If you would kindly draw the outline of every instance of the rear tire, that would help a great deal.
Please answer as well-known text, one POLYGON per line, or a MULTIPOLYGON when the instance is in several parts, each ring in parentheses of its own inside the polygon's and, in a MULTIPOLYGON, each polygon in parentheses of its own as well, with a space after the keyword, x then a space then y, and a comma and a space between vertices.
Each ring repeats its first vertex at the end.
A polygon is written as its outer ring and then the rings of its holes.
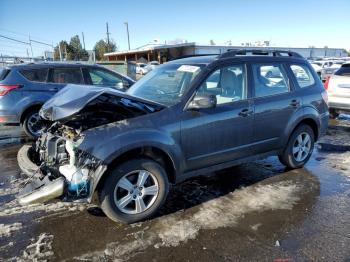
POLYGON ((279 157, 280 162, 289 168, 292 169, 300 168, 304 166, 310 158, 312 154, 314 147, 315 136, 314 132, 310 126, 303 124, 296 128, 291 135, 287 144, 283 152, 279 157))
POLYGON ((40 117, 38 111, 39 110, 32 110, 25 114, 22 125, 25 132, 31 139, 36 139, 38 138, 40 134, 39 132, 42 127, 39 123, 39 125, 36 125, 37 122, 35 121, 40 121, 40 117))
POLYGON ((144 220, 154 215, 165 202, 169 187, 167 176, 163 167, 156 162, 152 160, 144 158, 140 158, 124 162, 109 173, 99 194, 101 207, 104 212, 111 220, 128 224, 144 220))

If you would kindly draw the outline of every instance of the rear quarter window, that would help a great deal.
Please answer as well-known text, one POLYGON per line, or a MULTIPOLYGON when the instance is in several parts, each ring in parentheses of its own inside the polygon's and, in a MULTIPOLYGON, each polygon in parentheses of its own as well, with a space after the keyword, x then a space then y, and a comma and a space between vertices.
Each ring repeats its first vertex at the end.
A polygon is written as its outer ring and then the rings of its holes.
POLYGON ((29 69, 27 70, 21 70, 19 71, 26 79, 30 81, 41 82, 46 82, 48 71, 48 69, 29 69))
POLYGON ((290 67, 300 87, 303 88, 309 87, 315 84, 315 80, 310 70, 307 66, 303 65, 291 65, 290 67))
POLYGON ((4 80, 10 72, 10 71, 9 69, 1 68, 0 69, 0 81, 4 80))

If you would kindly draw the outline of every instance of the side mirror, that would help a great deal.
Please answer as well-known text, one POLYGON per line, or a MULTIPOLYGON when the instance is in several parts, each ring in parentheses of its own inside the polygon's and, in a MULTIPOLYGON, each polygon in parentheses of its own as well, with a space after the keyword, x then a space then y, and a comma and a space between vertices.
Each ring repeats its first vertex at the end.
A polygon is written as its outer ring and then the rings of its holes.
POLYGON ((217 101, 216 96, 212 94, 206 93, 196 93, 193 99, 189 104, 187 108, 188 109, 197 109, 214 108, 216 107, 217 101))

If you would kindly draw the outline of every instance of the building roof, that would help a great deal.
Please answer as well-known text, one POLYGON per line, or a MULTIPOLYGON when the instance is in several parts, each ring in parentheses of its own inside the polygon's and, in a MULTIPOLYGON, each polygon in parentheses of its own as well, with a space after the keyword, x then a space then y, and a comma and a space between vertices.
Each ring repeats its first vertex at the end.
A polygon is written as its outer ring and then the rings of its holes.
POLYGON ((156 50, 160 49, 173 48, 190 46, 194 46, 195 44, 195 42, 190 42, 192 43, 185 43, 169 45, 167 44, 149 44, 136 49, 134 49, 123 51, 118 51, 106 53, 105 52, 104 56, 117 55, 121 55, 138 53, 142 53, 146 51, 156 50))

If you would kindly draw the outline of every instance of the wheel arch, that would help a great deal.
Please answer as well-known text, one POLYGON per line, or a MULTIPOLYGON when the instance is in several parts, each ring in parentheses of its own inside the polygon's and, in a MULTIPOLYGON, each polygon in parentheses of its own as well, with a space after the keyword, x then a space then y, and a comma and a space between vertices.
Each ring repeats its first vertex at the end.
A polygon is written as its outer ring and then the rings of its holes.
POLYGON ((24 120, 28 113, 32 111, 33 110, 39 109, 37 110, 39 111, 43 104, 37 103, 35 104, 33 104, 24 109, 22 113, 21 114, 20 119, 20 123, 23 124, 24 120))
POLYGON ((107 166, 107 170, 98 178, 94 182, 95 185, 92 193, 94 194, 100 190, 103 185, 105 180, 110 172, 112 170, 121 163, 126 161, 130 159, 144 157, 142 158, 147 158, 153 160, 161 165, 165 170, 167 174, 168 181, 173 184, 176 182, 176 176, 177 178, 175 162, 168 152, 158 147, 151 145, 153 146, 145 146, 137 147, 130 149, 115 157, 107 166))

